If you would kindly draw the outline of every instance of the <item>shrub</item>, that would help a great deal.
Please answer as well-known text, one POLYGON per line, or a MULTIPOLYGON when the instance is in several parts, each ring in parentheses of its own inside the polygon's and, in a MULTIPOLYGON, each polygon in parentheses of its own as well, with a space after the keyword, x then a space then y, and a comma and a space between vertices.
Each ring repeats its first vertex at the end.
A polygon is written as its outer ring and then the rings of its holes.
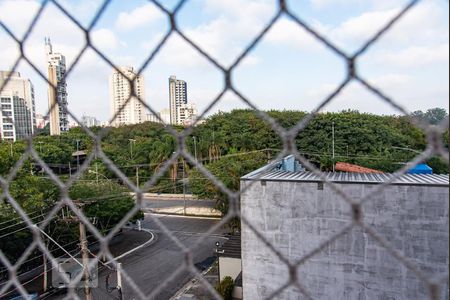
POLYGON ((232 294, 234 286, 234 282, 232 278, 230 276, 226 276, 216 287, 216 289, 221 296, 222 296, 224 300, 231 300, 232 298, 232 294))

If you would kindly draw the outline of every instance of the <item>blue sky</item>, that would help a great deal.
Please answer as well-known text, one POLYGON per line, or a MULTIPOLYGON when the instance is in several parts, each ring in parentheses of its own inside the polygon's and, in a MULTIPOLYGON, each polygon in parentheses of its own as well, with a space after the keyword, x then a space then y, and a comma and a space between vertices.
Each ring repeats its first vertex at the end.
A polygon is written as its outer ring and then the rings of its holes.
MULTIPOLYGON (((448 109, 449 51, 448 37, 449 31, 448 0, 424 0, 416 7, 362 57, 358 64, 360 74, 411 111, 439 106, 448 109)), ((345 62, 284 16, 268 33, 264 39, 236 69, 233 78, 236 87, 260 109, 280 109, 313 110, 345 78, 345 62)), ((184 33, 222 64, 228 67, 276 12, 276 0, 190 0, 181 10, 177 20, 184 33)), ((112 1, 92 32, 91 39, 96 46, 118 65, 139 67, 168 29, 168 19, 149 1, 112 1)), ((295 13, 347 53, 353 53, 371 36, 405 5, 406 1, 388 0, 292 0, 287 2, 295 13)), ((173 35, 145 71, 146 102, 157 111, 168 107, 168 76, 173 75, 188 81, 188 100, 195 103, 202 112, 223 87, 223 74, 176 35, 173 35)), ((82 58, 68 79, 69 107, 76 115, 93 115, 104 121, 110 116, 108 81, 112 69, 90 50, 82 58)), ((51 36, 55 51, 65 54, 70 66, 85 42, 83 34, 52 5, 48 5, 25 47, 25 52, 45 75, 44 36, 51 36)), ((353 109, 380 114, 399 113, 356 84, 353 84, 323 110, 334 111, 353 109)), ((32 0, 0 0, 0 20, 21 36, 41 2, 32 0)), ((86 27, 102 1, 96 0, 58 1, 86 27)), ((45 113, 47 108, 47 88, 45 82, 24 62, 16 69, 35 84, 38 111, 45 113)), ((17 55, 17 47, 5 33, 0 30, 0 70, 9 69, 17 55)), ((210 113, 248 107, 229 92, 210 113)), ((161 0, 167 8, 172 9, 177 1, 161 0)))

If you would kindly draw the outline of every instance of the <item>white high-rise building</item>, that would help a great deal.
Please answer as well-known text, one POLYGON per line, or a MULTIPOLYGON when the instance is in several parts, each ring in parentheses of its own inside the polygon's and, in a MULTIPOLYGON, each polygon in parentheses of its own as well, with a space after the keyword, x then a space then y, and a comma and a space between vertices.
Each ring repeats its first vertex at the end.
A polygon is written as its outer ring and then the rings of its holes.
POLYGON ((89 128, 89 127, 100 126, 101 124, 101 122, 97 119, 96 118, 91 116, 83 115, 81 119, 81 123, 85 126, 89 128))
POLYGON ((48 94, 50 114, 49 113, 50 121, 50 135, 58 135, 62 132, 69 130, 69 123, 67 111, 68 102, 67 99, 67 84, 64 77, 66 72, 66 63, 65 56, 60 53, 54 53, 50 39, 51 38, 45 38, 45 45, 47 57, 48 69, 48 80, 50 84, 48 94))
POLYGON ((187 104, 187 85, 185 81, 177 79, 176 76, 171 76, 169 79, 169 98, 170 120, 170 124, 175 125, 183 125, 183 122, 180 109, 182 106, 187 104))
POLYGON ((197 110, 196 105, 192 103, 188 103, 190 104, 184 104, 179 107, 179 118, 181 122, 181 124, 185 126, 189 126, 193 124, 197 118, 198 113, 197 110))
POLYGON ((132 67, 120 67, 119 69, 122 74, 116 69, 110 77, 109 85, 110 87, 110 97, 111 117, 115 116, 120 109, 122 109, 111 124, 113 126, 127 125, 141 123, 146 121, 146 107, 139 101, 138 97, 143 101, 145 101, 144 79, 142 75, 136 76, 137 75, 132 67), (131 85, 128 79, 133 80, 134 78, 134 92, 137 97, 131 97, 130 101, 127 102, 131 95, 131 85), (127 78, 121 75, 124 74, 127 78))
POLYGON ((25 138, 33 134, 36 128, 36 117, 35 108, 34 89, 30 80, 28 79, 21 78, 20 73, 16 72, 0 71, 0 85, 1 87, 8 78, 10 79, 0 94, 0 105, 1 109, 0 128, 0 140, 13 141, 25 138))

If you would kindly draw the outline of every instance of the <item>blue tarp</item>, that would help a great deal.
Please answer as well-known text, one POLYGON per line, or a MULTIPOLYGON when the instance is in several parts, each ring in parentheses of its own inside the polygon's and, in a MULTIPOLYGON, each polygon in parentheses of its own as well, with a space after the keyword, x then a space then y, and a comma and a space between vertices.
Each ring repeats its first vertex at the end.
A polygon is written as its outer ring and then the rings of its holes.
POLYGON ((433 169, 426 164, 419 164, 409 170, 408 173, 409 174, 433 174, 433 169))

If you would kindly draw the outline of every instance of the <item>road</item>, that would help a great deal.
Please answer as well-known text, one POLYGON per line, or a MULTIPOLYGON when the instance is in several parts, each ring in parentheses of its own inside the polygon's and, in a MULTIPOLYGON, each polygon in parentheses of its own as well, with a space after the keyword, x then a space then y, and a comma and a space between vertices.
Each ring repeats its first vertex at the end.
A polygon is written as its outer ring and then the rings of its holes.
MULTIPOLYGON (((209 229, 220 221, 216 219, 207 219, 187 217, 158 215, 152 215, 146 214, 141 226, 155 232, 156 237, 156 241, 152 244, 120 260, 123 268, 139 287, 145 295, 149 295, 157 288, 181 266, 184 259, 184 255, 179 247, 165 234, 161 230, 151 218, 152 216, 160 221, 172 231, 174 236, 180 240, 182 244, 188 247, 193 247, 199 240, 209 229)), ((221 232, 207 237, 201 245, 193 250, 194 263, 200 262, 214 255, 215 242, 221 239, 223 231, 221 228, 221 232)), ((155 299, 168 299, 174 294, 186 283, 190 280, 193 276, 187 272, 182 272, 165 285, 155 299)), ((106 275, 110 273, 110 282, 113 287, 116 283, 115 271, 104 270, 99 273, 99 287, 92 290, 94 299, 118 299, 118 295, 117 291, 107 294, 105 286, 106 275)), ((128 283, 124 281, 123 292, 123 299, 139 299, 136 292, 128 283)), ((58 296, 50 299, 61 299, 64 297, 58 296)), ((81 291, 79 295, 83 300, 84 296, 81 291)))

